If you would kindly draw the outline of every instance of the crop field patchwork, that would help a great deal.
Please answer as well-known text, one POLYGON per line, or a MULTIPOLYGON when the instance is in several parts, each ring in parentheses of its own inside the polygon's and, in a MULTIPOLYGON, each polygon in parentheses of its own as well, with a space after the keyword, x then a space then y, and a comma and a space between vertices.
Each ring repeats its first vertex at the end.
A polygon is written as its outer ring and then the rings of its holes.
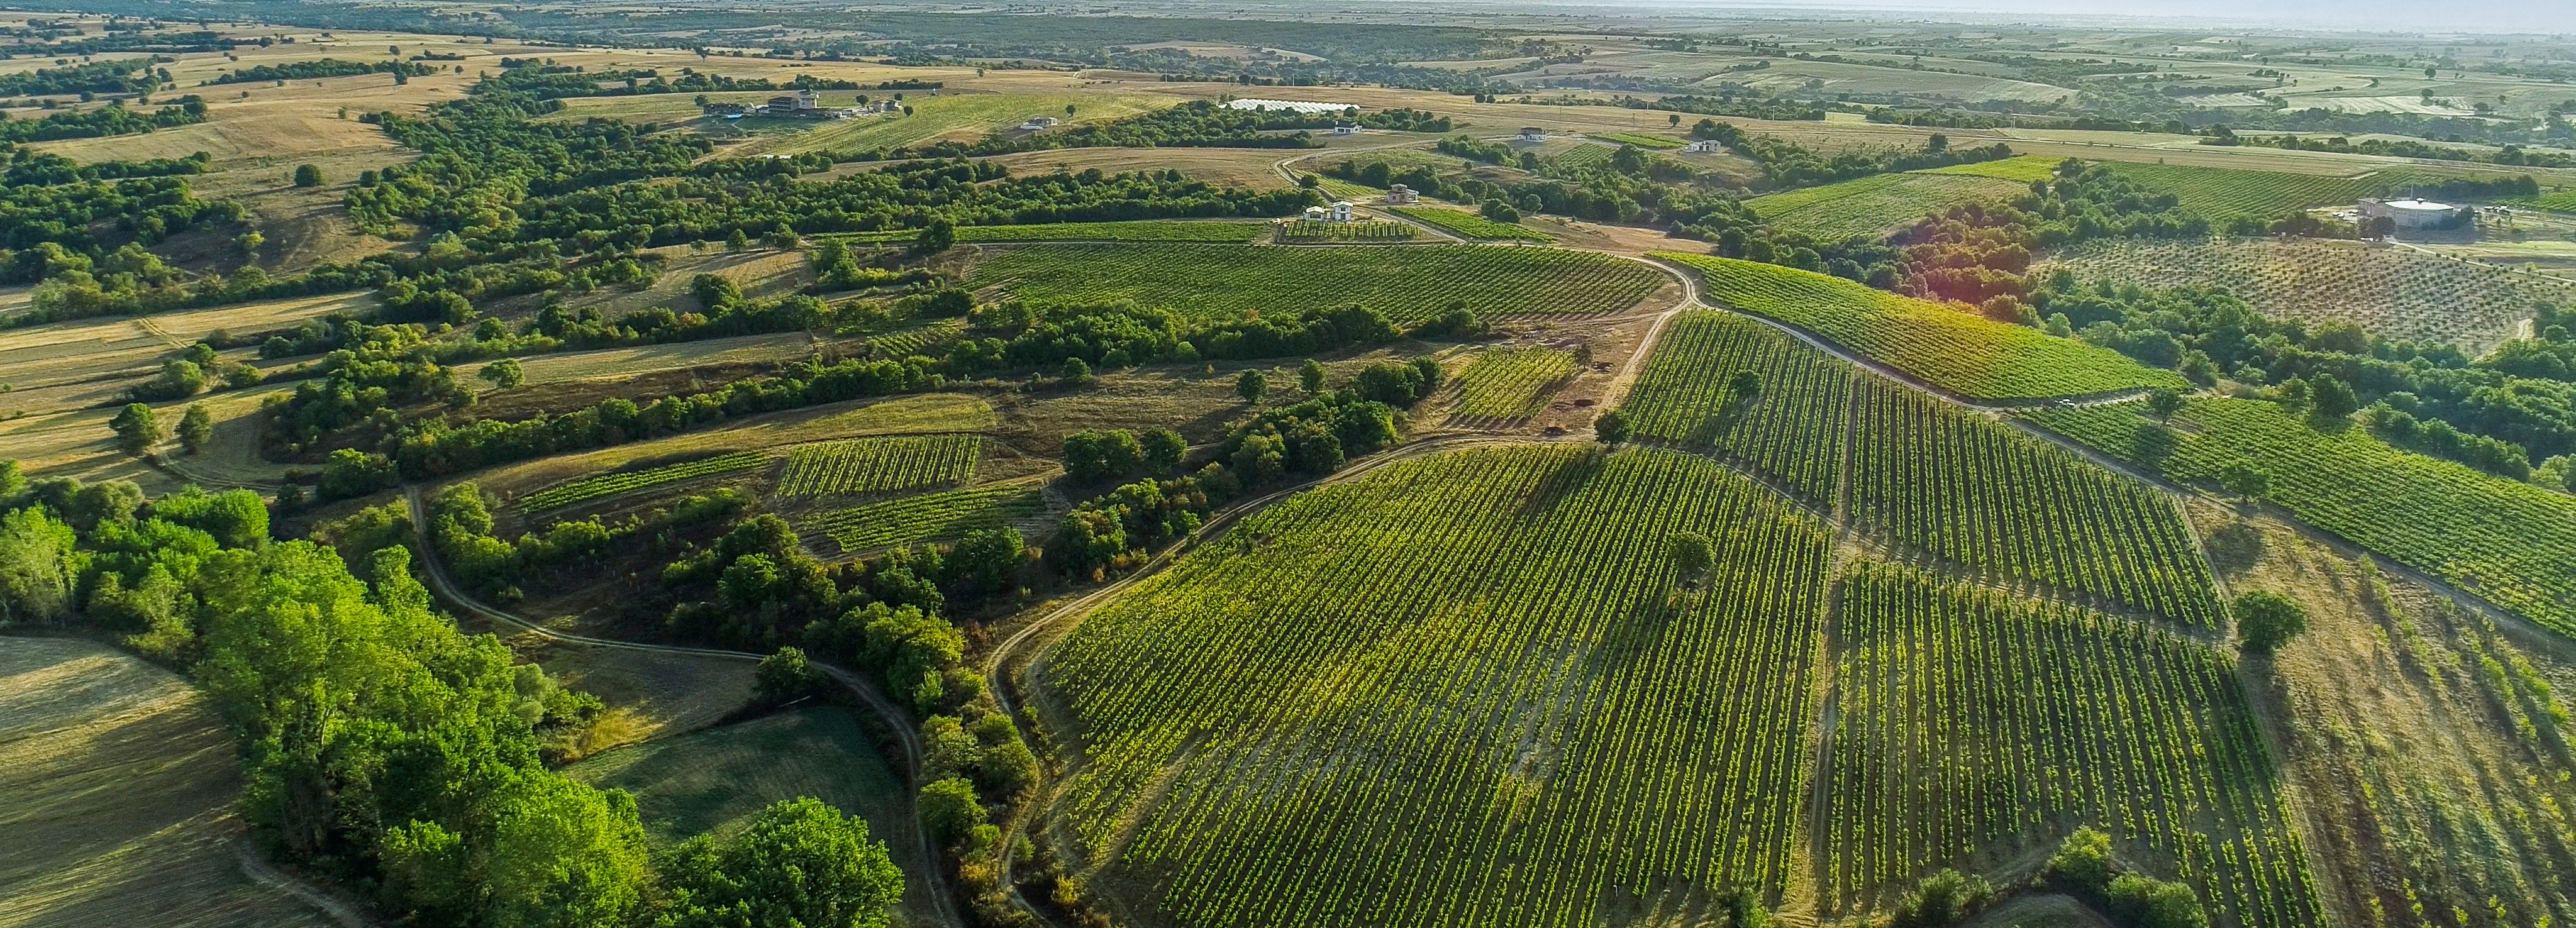
POLYGON ((1837 497, 1853 379, 1859 375, 1853 367, 1757 321, 1728 313, 1692 311, 1673 319, 1628 395, 1623 410, 1640 436, 1722 451, 1733 460, 1789 485, 1812 502, 1831 507, 1837 497), (1729 396, 1731 380, 1747 370, 1760 378, 1760 396, 1749 402, 1729 396))
POLYGON ((1966 202, 2001 203, 2028 191, 2028 183, 1990 177, 1931 173, 1898 173, 1875 175, 1838 183, 1764 195, 1744 201, 1746 205, 1772 226, 1823 241, 1836 241, 1853 237, 1879 238, 1907 227, 1926 216, 1966 202))
POLYGON ((2309 523, 2450 583, 2562 633, 2576 636, 2576 497, 2490 476, 2464 466, 2394 448, 2354 426, 2320 433, 2274 404, 2248 400, 2199 398, 2175 416, 2175 451, 2147 460, 2136 443, 2142 427, 2152 424, 2137 404, 2031 412, 2030 419, 2085 444, 2155 469, 2178 481, 2209 483, 2230 463, 2246 462, 2267 478, 2266 500, 2289 510, 2309 523))
POLYGON ((1068 245, 1019 247, 981 259, 971 271, 971 286, 999 286, 1018 299, 1042 302, 1104 303, 1132 300, 1144 306, 1169 309, 1199 320, 1230 318, 1250 310, 1274 315, 1312 308, 1358 305, 1372 307, 1401 325, 1427 319, 1455 300, 1487 319, 1529 315, 1592 315, 1630 308, 1664 283, 1666 276, 1651 267, 1605 255, 1556 249, 1445 245, 1399 248, 1292 248, 1165 245, 1119 247, 1068 245))
POLYGON ((1464 210, 1435 207, 1391 207, 1391 211, 1464 237, 1479 239, 1517 239, 1541 241, 1553 241, 1553 236, 1513 223, 1497 222, 1464 210))
POLYGON ((2145 624, 1948 582, 1903 567, 1864 563, 1838 585, 1837 728, 1832 732, 1825 879, 1830 898, 1855 911, 1893 900, 1883 892, 1939 867, 2002 862, 2020 853, 2045 851, 2074 827, 2092 825, 2118 837, 2124 859, 2192 885, 2221 926, 2306 926, 2321 920, 2298 834, 2277 790, 2279 778, 2236 681, 2230 652, 2145 624))
POLYGON ((1732 884, 1778 891, 1788 883, 1805 794, 1804 759, 1829 536, 1821 525, 1711 461, 1663 450, 1524 447, 1447 452, 1289 498, 1143 581, 1078 626, 1030 668, 1087 751, 1055 809, 1081 857, 1143 891, 1175 924, 1188 926, 1585 925, 1709 911, 1713 893, 1732 884), (1719 558, 1694 592, 1684 592, 1664 545, 1679 530, 1706 534, 1719 558))
POLYGON ((2224 287, 2268 316, 2319 325, 2336 321, 2352 321, 2371 333, 2392 339, 2453 342, 2478 351, 2507 337, 2536 301, 2576 306, 2576 286, 2472 262, 2451 260, 2413 250, 2342 241, 2268 238, 2185 242, 2114 239, 2090 242, 2051 256, 2045 267, 2064 267, 2087 281, 2106 280, 2150 287, 2224 287))
POLYGON ((780 496, 803 497, 901 491, 971 482, 983 444, 983 436, 970 434, 940 435, 867 438, 800 446, 790 451, 776 491, 780 496))
POLYGON ((846 554, 901 544, 952 539, 974 530, 998 527, 1039 514, 1045 507, 1043 495, 1033 487, 1017 484, 1003 484, 925 493, 820 513, 807 520, 801 527, 831 537, 846 554))
POLYGON ((1518 420, 1532 416, 1545 406, 1546 398, 1565 379, 1577 371, 1574 355, 1563 351, 1534 347, 1493 349, 1477 355, 1457 377, 1460 396, 1452 412, 1455 416, 1499 420, 1518 420))
POLYGON ((540 512, 594 499, 673 482, 746 470, 760 466, 771 459, 764 451, 738 451, 685 462, 637 470, 596 475, 563 482, 531 494, 519 502, 524 512, 540 512))
POLYGON ((2187 382, 2174 372, 2146 367, 2119 353, 1943 306, 1875 290, 1853 281, 1790 268, 1705 255, 1659 252, 1653 256, 1701 271, 1707 296, 1731 307, 1795 325, 1952 393, 1979 399, 2021 399, 2090 394, 2153 387, 2186 388, 2187 382))

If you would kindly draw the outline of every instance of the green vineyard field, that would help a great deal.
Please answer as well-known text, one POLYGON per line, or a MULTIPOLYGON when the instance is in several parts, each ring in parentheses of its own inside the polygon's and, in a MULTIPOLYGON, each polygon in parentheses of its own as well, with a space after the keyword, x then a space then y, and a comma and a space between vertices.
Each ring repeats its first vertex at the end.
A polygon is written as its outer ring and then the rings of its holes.
POLYGON ((1000 527, 1012 521, 1033 517, 1045 508, 1040 491, 1024 485, 1005 484, 926 493, 817 514, 806 521, 804 527, 832 538, 848 554, 895 545, 951 539, 978 529, 1000 527))
POLYGON ((1997 160, 1954 165, 1917 172, 1922 174, 1981 177, 2013 181, 2026 186, 2031 182, 2053 178, 2056 167, 2063 159, 2026 155, 1997 160))
MULTIPOLYGON (((1136 220, 1128 221, 1041 223, 1019 225, 957 226, 955 241, 962 243, 1000 243, 1062 241, 1180 242, 1185 243, 1249 243, 1268 233, 1269 223, 1260 221, 1212 221, 1136 220)), ((827 235, 821 237, 871 243, 909 242, 918 237, 920 231, 907 229, 880 232, 827 235)))
POLYGON ((1093 303, 1131 301, 1204 319, 1232 317, 1244 312, 1289 313, 1310 308, 1365 305, 1400 323, 1420 322, 1458 299, 1486 318, 1539 314, 1589 315, 1629 308, 1653 291, 1666 278, 1653 268, 1609 256, 1560 249, 1438 245, 1402 248, 1256 248, 1179 245, 1101 246, 1068 245, 1020 248, 976 263, 969 280, 975 287, 1000 286, 1017 298, 1034 301, 1093 303))
POLYGON ((1435 207, 1391 207, 1391 211, 1465 237, 1479 239, 1553 241, 1553 236, 1517 224, 1496 222, 1464 210, 1435 207))
POLYGON ((790 451, 776 493, 787 498, 899 491, 971 482, 984 441, 980 434, 938 435, 864 438, 799 446, 790 451))
POLYGON ((2311 207, 2350 204, 2390 183, 2387 176, 2343 177, 2156 164, 2109 163, 2112 170, 2156 190, 2175 195, 2181 207, 2221 225, 2237 217, 2268 220, 2290 212, 2311 207))
POLYGON ((1480 353, 1457 377, 1460 396, 1453 413, 1464 417, 1504 420, 1523 419, 1534 415, 1545 405, 1546 397, 1557 383, 1577 371, 1574 356, 1566 352, 1543 348, 1503 348, 1480 353))
POLYGON ((548 486, 519 500, 522 510, 532 514, 594 499, 657 485, 750 469, 770 460, 765 452, 740 451, 697 460, 639 470, 594 475, 548 486))
POLYGON ((934 322, 870 337, 867 344, 879 355, 886 358, 898 359, 918 355, 927 355, 965 335, 965 325, 961 319, 934 322))
POLYGON ((1789 856, 1799 840, 1828 532, 1757 486, 1707 460, 1663 450, 1526 447, 1459 451, 1399 463, 1364 479, 1306 492, 1256 514, 1087 618, 1030 668, 1085 752, 1053 813, 1106 879, 1137 882, 1172 925, 1237 928, 1388 925, 1565 926, 1642 923, 1653 913, 1705 909, 1713 893, 1737 884, 1777 891, 1796 879, 1789 856), (1710 537, 1719 559, 1695 593, 1682 593, 1663 546, 1679 530, 1710 537))
POLYGON ((2051 256, 2040 272, 2062 266, 2087 281, 2108 280, 2154 288, 2223 286, 2268 316, 2305 322, 2312 326, 2346 320, 2389 339, 2466 343, 2476 349, 2506 337, 2537 301, 2576 306, 2576 286, 2406 249, 2343 241, 2262 238, 2187 242, 2134 239, 2096 240, 2051 256))
POLYGON ((1592 133, 1591 138, 1619 144, 1632 145, 1644 149, 1667 150, 1683 148, 1687 143, 1681 140, 1669 137, 1625 132, 1592 133))
POLYGON ((1875 175, 1838 183, 1764 195, 1747 200, 1744 204, 1773 227, 1827 242, 1853 237, 1879 238, 1907 227, 1926 216, 1968 202, 2001 203, 2028 191, 2028 182, 1969 175, 1928 173, 1900 173, 1875 175))
POLYGON ((1409 225, 1394 221, 1363 221, 1337 222, 1299 219, 1279 223, 1273 227, 1275 240, 1286 243, 1375 242, 1386 243, 1410 241, 1420 236, 1419 230, 1409 225))
POLYGON ((2566 634, 2576 635, 2576 498, 2392 447, 2355 426, 2322 433, 2270 402, 2197 397, 2175 416, 2175 450, 2153 461, 2144 461, 2136 437, 2151 423, 2139 404, 2032 412, 2030 419, 2068 437, 2161 472, 2178 481, 2212 484, 2223 467, 2245 461, 2268 479, 2266 498, 2310 523, 2566 634))
POLYGON ((1981 871, 2021 854, 2045 851, 2074 827, 2091 825, 2116 836, 2124 859, 2195 887, 2218 925, 2302 927, 2321 923, 2320 903, 2306 867, 2299 835, 2278 793, 2279 776, 2236 681, 2230 652, 2140 623, 1939 580, 1909 569, 1866 562, 1843 578, 1837 589, 1837 723, 1831 741, 1824 881, 1831 899, 1860 912, 1891 902, 1886 890, 1942 866, 1981 871))
POLYGON ((1845 279, 1780 266, 1694 254, 1659 252, 1653 256, 1701 271, 1707 296, 1731 307, 1794 325, 1958 395, 1979 399, 2031 399, 2157 387, 2185 388, 2189 384, 2174 372, 2146 367, 2119 353, 1936 304, 1879 291, 1845 279))
POLYGON ((1817 504, 1831 507, 1836 498, 1854 368, 1760 322, 1727 313, 1690 311, 1671 320, 1622 406, 1637 435, 1723 451, 1732 459, 1783 482, 1817 504), (1731 402, 1727 394, 1733 376, 1749 370, 1761 377, 1762 395, 1752 403, 1731 402))

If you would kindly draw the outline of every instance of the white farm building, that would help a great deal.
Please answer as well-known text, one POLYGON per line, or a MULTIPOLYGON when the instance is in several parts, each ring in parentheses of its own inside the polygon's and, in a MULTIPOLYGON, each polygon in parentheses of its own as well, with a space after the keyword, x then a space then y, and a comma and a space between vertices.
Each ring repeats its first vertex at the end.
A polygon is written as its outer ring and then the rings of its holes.
POLYGON ((2454 228, 2469 218, 2467 212, 2458 206, 2414 198, 2387 201, 2365 200, 2359 205, 2362 216, 2372 218, 2389 217, 2398 230, 2420 230, 2454 228))

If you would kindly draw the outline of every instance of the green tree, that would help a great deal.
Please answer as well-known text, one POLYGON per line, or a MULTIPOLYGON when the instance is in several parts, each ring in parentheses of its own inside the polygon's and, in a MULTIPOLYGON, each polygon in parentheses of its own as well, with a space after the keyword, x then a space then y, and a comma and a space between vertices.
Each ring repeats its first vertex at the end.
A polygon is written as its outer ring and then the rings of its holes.
POLYGON ((1995 888, 1985 879, 1945 869, 1920 881, 1915 889, 1899 902, 1891 919, 1891 928, 1939 928, 1959 923, 1989 905, 1995 898, 1995 888))
POLYGON ((2106 888, 2113 875, 2110 838, 2098 829, 2087 826, 2079 828, 2071 834, 2045 865, 2044 876, 2090 893, 2100 893, 2106 888))
POLYGON ((2268 475, 2247 461, 2233 461, 2222 468, 2218 476, 2218 481, 2222 488, 2243 499, 2260 499, 2268 493, 2268 475))
POLYGON ((803 650, 793 647, 781 647, 774 653, 761 659, 755 667, 754 682, 754 697, 757 702, 777 705, 814 695, 823 688, 825 677, 820 670, 812 666, 803 650))
POLYGON ((212 440, 213 426, 210 415, 202 404, 191 404, 186 408, 176 430, 177 437, 185 453, 191 455, 197 454, 212 440))
POLYGON ((142 456, 164 436, 151 408, 141 403, 130 403, 109 423, 116 436, 119 448, 128 455, 142 456))
POLYGON ((2315 415, 2323 419, 2336 420, 2347 418, 2360 407, 2358 397, 2350 385, 2332 374, 2318 373, 2308 380, 2309 396, 2315 415))
POLYGON ((1188 453, 1188 443, 1178 432, 1168 429, 1150 429, 1140 436, 1144 464, 1150 472, 1168 474, 1178 470, 1188 453))
POLYGON ((25 507, 0 515, 0 619, 44 622, 62 618, 70 608, 81 556, 76 549, 78 540, 72 527, 54 519, 41 507, 25 507))
POLYGON ((1763 393, 1763 380, 1757 372, 1748 369, 1739 371, 1729 378, 1727 397, 1729 403, 1741 405, 1757 401, 1763 393))
POLYGON ((485 365, 477 371, 477 377, 503 390, 514 388, 525 382, 525 373, 522 365, 516 358, 503 358, 485 365))
POLYGON ((2270 653, 2303 633, 2307 625, 2307 614, 2298 603, 2278 593, 2258 590, 2239 595, 2232 603, 2231 611, 2238 627, 2240 645, 2244 650, 2254 653, 2270 653))
POLYGON ((2148 395, 2147 406, 2150 414, 2160 421, 2168 420, 2184 407, 2184 396, 2180 391, 2168 388, 2161 388, 2153 391, 2148 395))
POLYGON ((1706 536, 1693 532, 1684 531, 1674 533, 1668 537, 1667 549, 1677 572, 1685 582, 1695 582, 1708 572, 1714 564, 1714 552, 1712 544, 1706 536))
POLYGON ((967 590, 985 592, 1008 588, 1026 558, 1025 542, 1018 530, 1006 527, 973 530, 960 538, 947 554, 943 564, 953 584, 967 590))
POLYGON ((1613 410, 1601 414, 1597 417, 1594 424, 1598 440, 1603 444, 1613 446, 1624 443, 1630 437, 1630 425, 1623 413, 1613 410))
POLYGON ((921 788, 917 802, 917 810, 926 827, 935 839, 943 843, 953 842, 970 834, 976 827, 985 823, 987 816, 972 782, 963 777, 953 776, 929 782, 921 788))
POLYGON ((2188 886, 2178 882, 2158 880, 2135 874, 2126 874, 2109 881, 2107 896, 2113 916, 2124 924, 2140 928, 2207 928, 2209 922, 2201 903, 2188 886))
POLYGON ((1062 441, 1061 452, 1068 477, 1077 482, 1095 482, 1125 478, 1142 471, 1146 460, 1143 446, 1134 433, 1126 430, 1086 430, 1071 433, 1062 441))
POLYGON ((1088 383, 1092 377, 1092 367, 1082 358, 1069 356, 1065 358, 1059 367, 1059 378, 1067 384, 1078 385, 1088 383))
POLYGON ((904 890, 902 873, 883 843, 873 839, 864 819, 844 814, 818 799, 807 797, 776 802, 761 811, 740 834, 720 845, 704 834, 673 850, 662 867, 673 896, 666 917, 671 928, 717 928, 721 926, 801 926, 805 928, 877 928, 889 924, 889 911, 904 890))
POLYGON ((1328 369, 1319 361, 1310 357, 1301 364, 1299 370, 1299 381, 1302 392, 1310 397, 1318 395, 1322 392, 1328 377, 1328 369))
POLYGON ((956 236, 954 224, 947 219, 935 219, 917 235, 912 245, 912 250, 919 255, 930 255, 944 252, 954 245, 956 236))
POLYGON ((315 165, 307 163, 297 166, 293 172, 292 182, 295 187, 304 188, 318 187, 324 182, 320 169, 315 165))
POLYGON ((1260 369, 1246 369, 1237 378, 1235 389, 1239 397, 1247 404, 1258 404, 1266 394, 1268 388, 1266 375, 1260 369))

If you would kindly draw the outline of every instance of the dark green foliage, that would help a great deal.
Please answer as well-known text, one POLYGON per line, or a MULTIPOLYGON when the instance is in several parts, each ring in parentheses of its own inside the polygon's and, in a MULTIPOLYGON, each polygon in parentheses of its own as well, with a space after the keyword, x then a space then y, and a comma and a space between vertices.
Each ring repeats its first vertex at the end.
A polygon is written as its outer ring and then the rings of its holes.
POLYGON ((1267 376, 1260 369, 1246 369, 1237 378, 1235 388, 1237 394, 1245 403, 1258 404, 1268 392, 1267 376))
POLYGON ((776 802, 759 813, 741 832, 723 841, 703 834, 674 848, 663 860, 664 879, 671 896, 661 925, 671 928, 720 928, 798 925, 813 928, 879 928, 889 923, 889 910, 904 892, 903 876, 882 842, 872 839, 865 820, 842 813, 819 800, 809 797, 776 802))
POLYGON ((2270 653, 2306 631, 2307 618, 2304 608, 2294 601, 2278 593, 2258 590, 2241 594, 2231 603, 2231 612, 2237 624, 2241 646, 2247 651, 2255 653, 2270 653))
POLYGON ((0 76, 0 96, 72 95, 81 93, 106 94, 132 94, 147 93, 156 88, 161 78, 152 71, 152 62, 147 59, 122 59, 78 64, 67 67, 45 68, 0 76))
POLYGON ((1440 386, 1442 373, 1437 361, 1427 358, 1420 358, 1408 363, 1377 363, 1363 369, 1354 382, 1352 390, 1361 399, 1400 408, 1409 407, 1432 395, 1440 386))
POLYGON ((2043 877, 2082 892, 2096 894, 2105 891, 2116 870, 2111 854, 2110 839, 2106 833, 2088 826, 2074 831, 2046 864, 2043 870, 2043 877))
POLYGON ((142 456, 164 436, 151 408, 141 403, 129 403, 108 424, 117 437, 118 447, 127 455, 142 456))
POLYGON ((1026 559, 1025 542, 1018 530, 1004 527, 974 530, 961 537, 946 555, 944 562, 951 585, 964 592, 987 593, 1007 588, 1026 559))
POLYGON ((1960 923, 1996 901, 1995 887, 1983 878, 1945 869, 1924 879, 1898 903, 1892 915, 1889 928, 1942 928, 1960 923))
POLYGON ((188 454, 195 455, 212 440, 213 428, 210 413, 200 404, 191 404, 186 408, 177 427, 176 435, 184 451, 188 454))
POLYGON ((212 85, 315 79, 378 73, 394 74, 398 77, 425 76, 438 73, 438 67, 402 61, 384 61, 362 62, 326 58, 286 62, 242 68, 222 74, 204 83, 212 85))
POLYGON ((0 120, 0 142, 15 143, 139 134, 202 122, 205 118, 205 106, 197 96, 183 97, 177 105, 165 106, 148 113, 117 104, 92 109, 59 111, 40 119, 20 119, 0 120))
POLYGON ((953 776, 931 782, 923 786, 917 798, 917 808, 924 825, 935 839, 943 844, 957 842, 986 821, 987 814, 981 805, 973 783, 964 777, 953 776))
POLYGON ((319 187, 323 182, 321 172, 317 166, 310 164, 302 164, 295 168, 292 175, 292 182, 294 186, 301 188, 319 187))
POLYGON ((2129 928, 2207 928, 2209 920, 2199 900, 2189 887, 2179 882, 2158 880, 2135 874, 2123 874, 2111 880, 2105 893, 2113 917, 2129 928))
POLYGON ((828 681, 820 670, 811 666, 802 650, 794 647, 783 647, 758 662, 754 674, 754 699, 762 704, 779 705, 821 693, 828 681))
POLYGON ((1594 427, 1598 441, 1605 445, 1615 446, 1626 442, 1630 436, 1632 427, 1624 413, 1616 409, 1601 414, 1595 418, 1594 427))
POLYGON ((1126 430, 1083 430, 1068 435, 1061 445, 1067 477, 1077 482, 1095 482, 1127 477, 1142 472, 1145 462, 1144 449, 1134 433, 1126 430))

